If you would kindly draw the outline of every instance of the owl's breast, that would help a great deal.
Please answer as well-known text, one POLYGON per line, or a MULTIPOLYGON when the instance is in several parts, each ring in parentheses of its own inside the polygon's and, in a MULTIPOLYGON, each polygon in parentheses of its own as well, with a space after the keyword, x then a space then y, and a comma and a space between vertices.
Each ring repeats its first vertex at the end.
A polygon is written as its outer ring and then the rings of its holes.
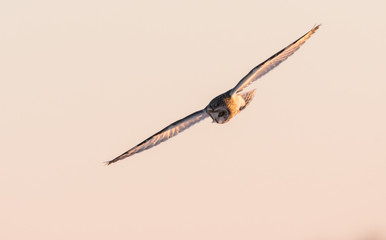
POLYGON ((245 101, 244 100, 240 95, 235 94, 228 98, 225 98, 226 107, 227 106, 231 114, 230 118, 234 116, 240 112, 240 108, 244 106, 245 105, 245 101))

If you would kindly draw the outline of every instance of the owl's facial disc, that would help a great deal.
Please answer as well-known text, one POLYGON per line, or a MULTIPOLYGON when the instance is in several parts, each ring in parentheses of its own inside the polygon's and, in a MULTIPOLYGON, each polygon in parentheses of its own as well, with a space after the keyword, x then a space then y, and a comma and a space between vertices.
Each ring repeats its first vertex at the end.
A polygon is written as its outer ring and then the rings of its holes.
POLYGON ((215 109, 211 108, 209 108, 208 111, 209 114, 213 120, 213 122, 215 122, 221 124, 227 122, 229 119, 230 114, 228 110, 226 108, 222 107, 219 107, 215 109))

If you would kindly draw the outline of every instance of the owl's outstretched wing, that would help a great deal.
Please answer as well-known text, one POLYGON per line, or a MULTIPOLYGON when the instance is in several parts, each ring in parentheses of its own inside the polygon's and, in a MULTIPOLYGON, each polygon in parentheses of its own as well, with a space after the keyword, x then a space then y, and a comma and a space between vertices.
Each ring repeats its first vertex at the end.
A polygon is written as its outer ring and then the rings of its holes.
POLYGON ((264 75, 284 61, 296 51, 297 51, 304 42, 318 29, 320 25, 313 27, 312 29, 297 40, 280 51, 269 58, 265 61, 254 68, 242 79, 238 83, 232 90, 230 94, 232 95, 241 91, 250 84, 258 79, 264 75))
POLYGON ((132 155, 153 147, 170 138, 185 130, 191 126, 195 124, 208 117, 209 115, 207 114, 205 108, 192 114, 171 124, 160 131, 129 150, 112 160, 105 163, 108 165, 128 157, 132 155))

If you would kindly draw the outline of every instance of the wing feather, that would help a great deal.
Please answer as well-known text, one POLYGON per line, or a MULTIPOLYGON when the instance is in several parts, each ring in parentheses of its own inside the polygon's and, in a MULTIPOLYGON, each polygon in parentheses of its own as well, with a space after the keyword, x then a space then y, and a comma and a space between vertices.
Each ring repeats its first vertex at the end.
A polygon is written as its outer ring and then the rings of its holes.
POLYGON ((142 142, 124 153, 112 160, 105 163, 108 165, 128 157, 132 155, 153 147, 169 139, 170 138, 175 136, 179 133, 187 129, 191 126, 201 121, 209 116, 204 109, 193 113, 184 118, 177 121, 171 124, 142 142))
POLYGON ((321 25, 317 25, 308 32, 294 42, 272 56, 265 61, 254 68, 242 79, 238 83, 231 91, 231 95, 232 95, 241 91, 250 84, 258 79, 264 75, 284 61, 296 51, 300 48, 300 47, 321 25))

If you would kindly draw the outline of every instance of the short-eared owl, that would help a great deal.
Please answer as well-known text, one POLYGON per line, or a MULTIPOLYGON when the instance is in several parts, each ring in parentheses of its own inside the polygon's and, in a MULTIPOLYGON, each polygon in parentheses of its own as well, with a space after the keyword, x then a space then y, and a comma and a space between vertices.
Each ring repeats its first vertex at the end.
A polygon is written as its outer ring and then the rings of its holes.
POLYGON ((124 153, 112 160, 107 162, 108 165, 155 146, 185 130, 191 126, 210 116, 215 123, 222 124, 228 122, 233 117, 241 111, 246 108, 253 98, 256 90, 252 90, 244 93, 241 93, 247 86, 261 77, 284 61, 296 51, 297 51, 304 42, 318 29, 320 25, 314 27, 308 32, 294 42, 272 56, 265 61, 254 68, 243 78, 239 81, 235 87, 211 100, 208 106, 203 109, 193 113, 186 117, 171 124, 160 131, 124 153))

